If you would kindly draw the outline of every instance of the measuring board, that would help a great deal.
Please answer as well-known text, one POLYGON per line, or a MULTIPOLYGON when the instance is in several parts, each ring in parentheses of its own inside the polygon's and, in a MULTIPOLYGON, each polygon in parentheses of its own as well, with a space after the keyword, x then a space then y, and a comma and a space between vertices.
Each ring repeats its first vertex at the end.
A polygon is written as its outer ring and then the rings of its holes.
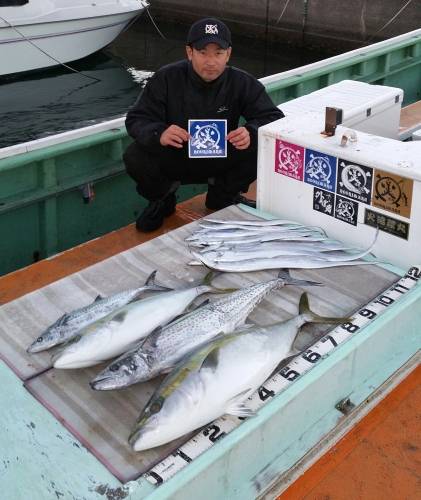
MULTIPOLYGON (((404 276, 381 293, 373 300, 358 310, 353 316, 351 321, 337 326, 326 334, 303 353, 293 358, 291 362, 273 375, 253 394, 248 398, 246 406, 255 412, 275 396, 285 389, 300 376, 307 372, 319 361, 330 353, 334 348, 343 343, 373 321, 390 306, 398 301, 417 284, 421 277, 421 266, 412 266, 404 276)), ((161 484, 169 479, 222 438, 242 423, 247 417, 238 417, 230 415, 224 415, 210 424, 150 470, 143 475, 149 482, 155 485, 161 484)))

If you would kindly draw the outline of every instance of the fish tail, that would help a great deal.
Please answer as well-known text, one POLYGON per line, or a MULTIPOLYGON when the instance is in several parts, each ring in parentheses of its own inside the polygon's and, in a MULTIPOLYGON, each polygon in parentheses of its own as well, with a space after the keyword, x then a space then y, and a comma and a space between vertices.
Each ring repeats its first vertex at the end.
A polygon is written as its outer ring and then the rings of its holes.
POLYGON ((312 311, 309 306, 308 296, 306 292, 301 295, 299 305, 299 314, 305 315, 308 319, 307 318, 307 322, 312 323, 325 323, 340 324, 351 321, 353 319, 349 317, 324 317, 317 314, 312 311))
POLYGON ((230 293, 238 290, 238 288, 219 288, 212 285, 213 280, 218 276, 222 274, 222 272, 218 272, 213 270, 210 270, 204 278, 202 284, 203 285, 207 287, 208 287, 210 293, 221 294, 230 293))
MULTIPOLYGON (((172 288, 166 287, 162 285, 157 284, 155 281, 157 270, 154 270, 148 277, 145 282, 144 286, 149 288, 150 291, 170 291, 174 289, 172 288)), ((139 293, 139 297, 137 296, 136 295, 135 301, 136 299, 143 295, 143 291, 139 293)))
POLYGON ((309 286, 323 286, 323 284, 319 282, 316 282, 308 280, 303 280, 292 278, 288 270, 286 269, 280 269, 278 273, 278 278, 279 278, 283 280, 285 285, 309 286))

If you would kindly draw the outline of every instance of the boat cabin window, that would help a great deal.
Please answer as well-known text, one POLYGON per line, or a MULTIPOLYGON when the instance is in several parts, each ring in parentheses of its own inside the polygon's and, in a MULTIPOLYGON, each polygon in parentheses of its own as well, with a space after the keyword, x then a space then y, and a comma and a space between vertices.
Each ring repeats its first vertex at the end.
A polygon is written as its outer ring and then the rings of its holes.
POLYGON ((19 6, 29 3, 29 0, 0 0, 0 7, 19 6))

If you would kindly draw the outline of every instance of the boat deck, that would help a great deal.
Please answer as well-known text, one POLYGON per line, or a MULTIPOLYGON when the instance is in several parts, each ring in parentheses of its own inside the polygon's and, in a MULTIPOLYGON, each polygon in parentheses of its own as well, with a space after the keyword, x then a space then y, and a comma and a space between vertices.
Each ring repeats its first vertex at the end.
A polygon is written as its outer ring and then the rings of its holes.
MULTIPOLYGON (((309 469, 281 494, 280 499, 315 498, 353 499, 393 497, 409 499, 416 498, 419 487, 419 467, 421 439, 419 433, 419 409, 421 405, 421 369, 417 368, 391 392, 340 441, 330 449, 309 469)), ((203 204, 203 196, 198 196, 177 206, 176 213, 167 219, 161 230, 147 234, 138 233, 133 224, 23 269, 0 278, 0 303, 4 304, 55 281, 199 218, 208 213, 203 204)), ((254 195, 253 187, 248 196, 254 195)), ((272 497, 276 496, 274 488, 272 497)))
POLYGON ((414 103, 404 107, 401 111, 400 124, 399 131, 399 135, 405 138, 411 136, 413 132, 421 127, 421 100, 414 103))

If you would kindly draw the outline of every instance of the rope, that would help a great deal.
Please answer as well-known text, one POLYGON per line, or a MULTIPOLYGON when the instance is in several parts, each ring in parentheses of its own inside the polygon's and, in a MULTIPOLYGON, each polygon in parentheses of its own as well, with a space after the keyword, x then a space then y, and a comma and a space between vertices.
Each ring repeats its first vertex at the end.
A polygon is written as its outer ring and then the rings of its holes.
POLYGON ((152 23, 160 35, 164 40, 168 40, 167 39, 160 30, 154 20, 149 10, 149 7, 147 7, 146 10, 149 17, 152 23))
POLYGON ((403 5, 393 17, 381 28, 373 34, 370 38, 365 41, 365 43, 369 43, 376 35, 382 31, 397 18, 406 7, 411 3, 412 3, 412 0, 408 0, 405 5, 403 5))
POLYGON ((0 16, 0 19, 4 22, 15 31, 24 39, 33 46, 48 57, 53 60, 58 64, 63 66, 66 68, 87 78, 100 82, 101 80, 92 76, 86 74, 80 71, 75 69, 64 63, 58 60, 52 56, 33 42, 27 38, 24 34, 4 18, 0 16))

